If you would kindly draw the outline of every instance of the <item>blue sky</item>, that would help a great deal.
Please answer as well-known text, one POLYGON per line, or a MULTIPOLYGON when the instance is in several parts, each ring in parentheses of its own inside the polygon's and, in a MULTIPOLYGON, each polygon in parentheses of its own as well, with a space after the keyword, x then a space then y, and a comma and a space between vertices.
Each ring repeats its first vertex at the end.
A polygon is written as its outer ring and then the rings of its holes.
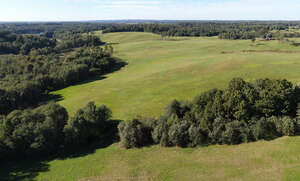
POLYGON ((0 21, 59 21, 82 20, 98 20, 121 19, 169 19, 192 20, 300 20, 300 0, 0 0, 1 4, 0 9, 0 21))

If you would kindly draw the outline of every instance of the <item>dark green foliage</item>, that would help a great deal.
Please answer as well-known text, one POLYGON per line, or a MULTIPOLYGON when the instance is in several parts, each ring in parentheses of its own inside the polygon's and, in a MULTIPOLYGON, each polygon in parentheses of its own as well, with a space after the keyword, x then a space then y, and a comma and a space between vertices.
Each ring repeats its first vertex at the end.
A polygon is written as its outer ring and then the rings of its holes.
POLYGON ((165 114, 166 117, 169 117, 174 116, 180 119, 185 118, 183 117, 187 114, 186 113, 190 111, 190 105, 186 102, 180 102, 176 100, 174 100, 170 105, 166 107, 165 114))
POLYGON ((153 142, 162 146, 167 146, 194 147, 199 145, 214 144, 237 144, 254 141, 262 139, 269 140, 277 138, 281 136, 292 136, 300 134, 299 120, 295 119, 298 101, 300 96, 298 87, 294 87, 291 83, 285 80, 275 80, 263 79, 257 80, 254 84, 247 82, 240 78, 234 78, 229 84, 228 88, 223 91, 215 89, 205 92, 195 98, 191 103, 183 101, 173 100, 170 105, 166 107, 165 112, 161 118, 157 121, 150 122, 151 124, 136 121, 134 125, 132 122, 121 124, 122 132, 121 140, 126 140, 126 144, 123 144, 126 148, 137 147, 145 145, 144 140, 150 140, 150 136, 149 132, 151 132, 153 142), (142 134, 144 128, 148 128, 147 134, 142 134))
POLYGON ((286 116, 281 119, 282 123, 282 134, 286 136, 292 136, 296 135, 297 128, 297 124, 296 120, 292 119, 289 117, 286 116))
MULTIPOLYGON (((13 48, 18 55, 4 55, 0 56, 0 114, 7 114, 15 109, 23 109, 31 106, 35 106, 44 99, 46 99, 48 92, 62 88, 87 79, 92 76, 99 76, 116 70, 125 65, 124 63, 119 60, 112 58, 113 49, 110 45, 100 49, 99 45, 103 44, 99 38, 93 35, 69 34, 60 41, 40 35, 15 35, 8 32, 0 33, 1 40, 11 44, 11 46, 18 46, 13 48), (81 47, 73 51, 74 47, 81 47)), ((2 53, 10 53, 8 52, 2 51, 2 53)))
POLYGON ((144 139, 148 139, 147 136, 149 135, 144 135, 144 126, 139 120, 135 119, 134 120, 128 121, 124 121, 119 124, 118 128, 122 146, 128 149, 131 148, 144 146, 148 143, 144 141, 144 139))
POLYGON ((117 32, 150 32, 154 33, 159 34, 163 37, 168 36, 218 36, 222 39, 252 39, 256 37, 272 38, 272 30, 282 30, 287 29, 292 26, 297 26, 297 24, 292 24, 277 22, 182 22, 178 23, 145 24, 133 24, 127 25, 121 24, 117 25, 109 26, 102 32, 104 33, 117 32))
POLYGON ((189 135, 189 142, 188 146, 190 147, 194 147, 199 145, 203 145, 207 143, 207 135, 202 131, 200 126, 195 125, 191 125, 188 131, 189 135))
POLYGON ((184 120, 176 123, 173 123, 170 127, 168 133, 168 138, 171 145, 179 146, 181 147, 185 147, 189 144, 190 140, 189 137, 189 133, 190 123, 187 121, 184 120))
POLYGON ((255 102, 258 98, 258 94, 257 92, 251 84, 244 81, 243 79, 239 78, 234 78, 234 79, 230 81, 228 89, 227 88, 223 95, 224 104, 223 104, 225 112, 225 117, 229 119, 244 120, 249 120, 254 114, 255 116, 255 110, 254 106, 255 102))
POLYGON ((296 116, 297 102, 299 98, 297 89, 293 87, 292 83, 287 81, 288 80, 276 80, 264 79, 260 79, 255 82, 254 86, 258 90, 259 94, 259 100, 257 100, 255 104, 257 111, 267 116, 271 116, 273 115, 277 116, 288 115, 293 117, 296 116))
POLYGON ((224 101, 222 96, 224 92, 216 89, 212 89, 214 90, 207 91, 193 99, 191 114, 192 114, 193 122, 201 124, 200 125, 202 130, 207 131, 212 127, 213 122, 216 117, 223 117, 225 113, 224 107, 223 104, 224 101))
POLYGON ((234 122, 227 123, 225 127, 225 130, 222 135, 222 144, 238 144, 247 142, 252 141, 251 139, 251 135, 252 137, 250 130, 245 122, 241 121, 232 121, 234 122))
MULTIPOLYGON (((50 103, 34 109, 20 110, 16 110, 5 116, 0 116, 0 159, 5 159, 7 160, 27 157, 34 158, 41 156, 50 156, 56 154, 63 154, 71 152, 73 153, 75 148, 79 148, 93 142, 101 145, 110 143, 116 139, 117 133, 117 127, 116 122, 110 120, 112 112, 105 106, 96 106, 92 101, 83 108, 78 111, 75 116, 68 120, 68 114, 66 110, 58 104, 50 103)), ((147 136, 151 138, 151 133, 147 136)))
POLYGON ((63 144, 62 140, 63 136, 62 131, 67 121, 68 117, 66 110, 62 107, 56 104, 48 104, 50 105, 43 106, 33 110, 26 110, 22 111, 16 110, 9 114, 2 122, 0 132, 0 144, 6 149, 8 156, 13 157, 13 156, 20 157, 28 155, 46 155, 57 152, 59 145, 63 144))
POLYGON ((154 143, 159 144, 162 146, 169 146, 168 132, 169 128, 168 123, 167 125, 167 120, 163 118, 161 118, 158 123, 156 127, 153 129, 152 136, 154 143))
POLYGON ((90 102, 83 108, 77 111, 77 112, 74 117, 71 118, 68 122, 64 130, 65 134, 65 143, 70 146, 77 146, 84 145, 96 139, 101 139, 108 129, 109 121, 111 117, 111 111, 107 107, 103 105, 98 107, 92 102, 90 102))

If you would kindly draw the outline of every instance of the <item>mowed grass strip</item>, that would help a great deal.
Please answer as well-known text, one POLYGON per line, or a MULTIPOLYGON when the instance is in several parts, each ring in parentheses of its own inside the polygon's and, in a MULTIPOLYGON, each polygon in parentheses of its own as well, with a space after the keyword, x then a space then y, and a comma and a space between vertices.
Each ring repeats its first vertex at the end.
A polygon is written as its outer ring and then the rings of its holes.
POLYGON ((106 79, 95 81, 89 83, 76 85, 53 93, 64 97, 59 103, 67 108, 71 115, 90 101, 94 101, 98 104, 104 104, 111 108, 113 112, 114 118, 124 120, 133 118, 138 115, 149 116, 155 117, 162 113, 164 106, 174 99, 190 99, 202 92, 214 88, 224 88, 233 77, 241 77, 248 81, 254 80, 258 78, 285 78, 296 83, 300 80, 300 47, 294 46, 287 42, 271 41, 259 42, 253 43, 249 40, 221 40, 215 37, 210 38, 180 37, 172 38, 172 41, 167 39, 163 39, 158 35, 147 33, 117 33, 103 34, 99 33, 99 36, 105 41, 113 44, 115 51, 114 56, 122 59, 129 64, 121 70, 105 76, 106 79))

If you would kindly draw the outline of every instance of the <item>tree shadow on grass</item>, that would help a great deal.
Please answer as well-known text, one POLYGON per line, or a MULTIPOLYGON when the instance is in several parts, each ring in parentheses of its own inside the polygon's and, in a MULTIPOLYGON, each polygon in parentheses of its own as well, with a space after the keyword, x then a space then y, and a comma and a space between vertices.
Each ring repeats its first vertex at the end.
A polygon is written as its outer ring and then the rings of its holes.
MULTIPOLYGON (((111 73, 112 73, 119 70, 127 65, 128 65, 128 63, 121 60, 122 59, 117 58, 113 57, 115 58, 110 58, 109 57, 110 61, 114 61, 114 63, 113 67, 110 67, 109 70, 105 71, 103 75, 99 75, 90 76, 88 79, 71 84, 70 86, 77 86, 82 85, 93 82, 106 79, 108 77, 104 76, 105 75, 111 73)), ((50 101, 58 102, 64 100, 63 96, 59 94, 52 94, 50 93, 45 96, 44 100, 40 101, 43 103, 41 104, 46 103, 50 101)))
POLYGON ((56 155, 55 154, 55 159, 64 159, 80 157, 85 156, 90 154, 95 153, 96 150, 108 147, 115 143, 120 141, 120 139, 118 133, 118 124, 122 121, 120 120, 110 120, 107 132, 100 138, 99 138, 96 140, 91 140, 89 144, 83 147, 67 150, 61 152, 56 155))
POLYGON ((48 162, 58 159, 62 160, 70 158, 76 158, 85 156, 94 153, 98 149, 105 148, 119 141, 118 130, 117 126, 121 120, 111 120, 106 133, 103 137, 97 140, 93 140, 90 144, 76 149, 72 149, 72 151, 68 151, 64 150, 58 151, 57 154, 51 156, 43 159, 35 158, 27 158, 26 160, 6 161, 0 161, 0 181, 36 181, 38 176, 40 172, 45 172, 49 171, 50 164, 49 166, 48 162))
POLYGON ((42 161, 38 160, 26 159, 27 160, 18 161, 14 161, 8 162, 10 161, 1 162, 0 165, 0 180, 3 181, 34 181, 37 176, 38 176, 40 172, 44 172, 49 171, 49 165, 46 163, 42 161))

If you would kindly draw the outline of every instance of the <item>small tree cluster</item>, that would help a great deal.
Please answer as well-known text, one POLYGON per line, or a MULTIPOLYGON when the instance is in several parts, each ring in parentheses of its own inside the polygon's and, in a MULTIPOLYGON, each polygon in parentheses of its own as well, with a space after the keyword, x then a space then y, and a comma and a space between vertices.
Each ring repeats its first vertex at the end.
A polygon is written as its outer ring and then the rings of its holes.
POLYGON ((68 113, 62 106, 52 103, 33 109, 23 110, 25 111, 17 110, 12 112, 6 116, 0 116, 0 159, 14 159, 28 156, 32 157, 41 156, 46 156, 58 153, 62 151, 68 151, 75 147, 86 145, 92 141, 97 142, 115 136, 109 131, 112 129, 109 120, 111 117, 111 111, 105 106, 101 106, 97 107, 92 101, 83 108, 78 111, 75 116, 68 120, 68 113))
POLYGON ((135 120, 132 122, 124 122, 120 124, 121 141, 126 148, 139 147, 147 144, 142 140, 151 140, 150 142, 164 146, 171 146, 190 147, 207 144, 237 144, 265 139, 267 140, 276 138, 282 136, 293 136, 299 134, 300 127, 296 118, 297 106, 299 95, 299 88, 294 86, 289 82, 285 80, 276 80, 262 79, 258 80, 254 83, 249 83, 240 78, 235 78, 229 84, 228 88, 223 91, 215 89, 205 92, 198 96, 191 102, 174 100, 166 109, 164 114, 150 126, 143 121, 135 120), (142 130, 150 130, 151 134, 147 133, 142 130))

